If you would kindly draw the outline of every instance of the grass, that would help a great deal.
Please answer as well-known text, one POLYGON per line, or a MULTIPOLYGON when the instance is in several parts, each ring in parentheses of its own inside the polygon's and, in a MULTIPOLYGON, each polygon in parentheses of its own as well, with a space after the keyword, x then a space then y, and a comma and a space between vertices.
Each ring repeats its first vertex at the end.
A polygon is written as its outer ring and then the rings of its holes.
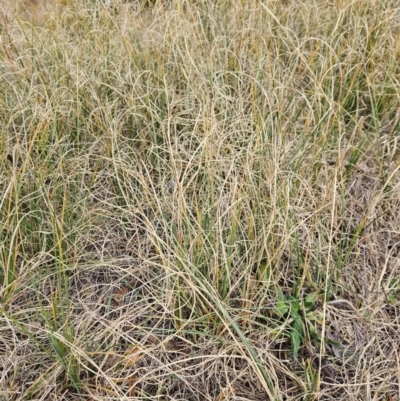
POLYGON ((400 7, 395 1, 278 2, 272 1, 113 2, 111 7, 95 1, 75 1, 20 4, 18 9, 1 5, 0 36, 0 398, 6 400, 305 400, 400 400, 400 85, 400 7))

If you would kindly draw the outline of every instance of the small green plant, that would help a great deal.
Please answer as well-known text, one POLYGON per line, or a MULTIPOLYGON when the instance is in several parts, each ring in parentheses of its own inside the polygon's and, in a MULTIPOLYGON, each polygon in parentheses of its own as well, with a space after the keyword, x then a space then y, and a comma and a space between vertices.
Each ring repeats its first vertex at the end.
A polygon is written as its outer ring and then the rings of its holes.
POLYGON ((387 295, 388 301, 389 299, 390 304, 395 305, 399 302, 400 288, 400 279, 398 278, 392 278, 389 284, 389 289, 387 295))
POLYGON ((287 328, 284 330, 285 335, 289 337, 292 347, 292 358, 296 359, 302 346, 305 341, 320 342, 320 337, 315 324, 321 321, 321 313, 314 311, 316 303, 321 297, 319 290, 309 294, 303 299, 296 298, 290 295, 283 294, 279 288, 275 307, 273 311, 284 323, 287 328))

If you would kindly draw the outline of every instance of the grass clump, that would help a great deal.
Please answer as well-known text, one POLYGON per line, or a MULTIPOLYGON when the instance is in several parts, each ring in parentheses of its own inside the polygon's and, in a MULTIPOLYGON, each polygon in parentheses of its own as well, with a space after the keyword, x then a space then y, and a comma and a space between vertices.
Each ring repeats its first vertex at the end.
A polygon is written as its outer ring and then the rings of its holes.
POLYGON ((5 400, 63 399, 68 400, 333 400, 399 400, 400 213, 399 146, 400 10, 396 2, 342 1, 338 2, 212 1, 194 2, 94 2, 79 0, 28 11, 2 7, 0 59, 0 358, 0 395, 5 400))

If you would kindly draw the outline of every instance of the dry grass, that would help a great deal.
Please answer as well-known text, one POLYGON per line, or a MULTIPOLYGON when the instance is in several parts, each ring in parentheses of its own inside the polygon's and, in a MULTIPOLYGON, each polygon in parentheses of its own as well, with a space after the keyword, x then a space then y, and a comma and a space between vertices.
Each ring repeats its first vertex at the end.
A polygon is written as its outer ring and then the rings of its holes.
POLYGON ((43 11, 2 10, 0 62, 0 400, 242 400, 365 400, 400 401, 400 379, 400 8, 393 2, 346 0, 331 2, 222 1, 127 3, 115 2, 111 8, 83 0, 43 11))

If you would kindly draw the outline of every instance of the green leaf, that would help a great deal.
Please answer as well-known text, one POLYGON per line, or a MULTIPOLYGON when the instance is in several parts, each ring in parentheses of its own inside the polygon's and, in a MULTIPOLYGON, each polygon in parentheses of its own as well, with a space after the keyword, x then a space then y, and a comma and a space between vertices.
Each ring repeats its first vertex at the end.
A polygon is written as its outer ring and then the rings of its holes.
POLYGON ((274 309, 274 313, 280 317, 281 318, 285 317, 289 311, 290 307, 287 301, 287 296, 284 295, 280 287, 277 287, 276 292, 278 293, 276 294, 277 298, 276 303, 274 309))
POLYGON ((303 329, 301 320, 298 318, 296 318, 293 325, 290 336, 291 338, 292 347, 293 355, 293 359, 296 359, 300 348, 302 344, 303 340, 303 329))
POLYGON ((400 290, 400 279, 396 278, 395 278, 391 279, 391 280, 389 284, 389 286, 391 290, 400 290))
POLYGON ((275 312, 279 317, 283 317, 288 313, 289 309, 289 307, 287 301, 282 297, 278 297, 277 302, 275 308, 275 312))
POLYGON ((320 296, 319 291, 316 291, 312 293, 307 295, 304 302, 304 307, 306 311, 307 311, 311 310, 317 300, 318 300, 319 294, 320 296))
POLYGON ((295 314, 296 316, 299 313, 301 304, 300 300, 297 300, 291 297, 290 305, 291 307, 291 315, 295 314))

